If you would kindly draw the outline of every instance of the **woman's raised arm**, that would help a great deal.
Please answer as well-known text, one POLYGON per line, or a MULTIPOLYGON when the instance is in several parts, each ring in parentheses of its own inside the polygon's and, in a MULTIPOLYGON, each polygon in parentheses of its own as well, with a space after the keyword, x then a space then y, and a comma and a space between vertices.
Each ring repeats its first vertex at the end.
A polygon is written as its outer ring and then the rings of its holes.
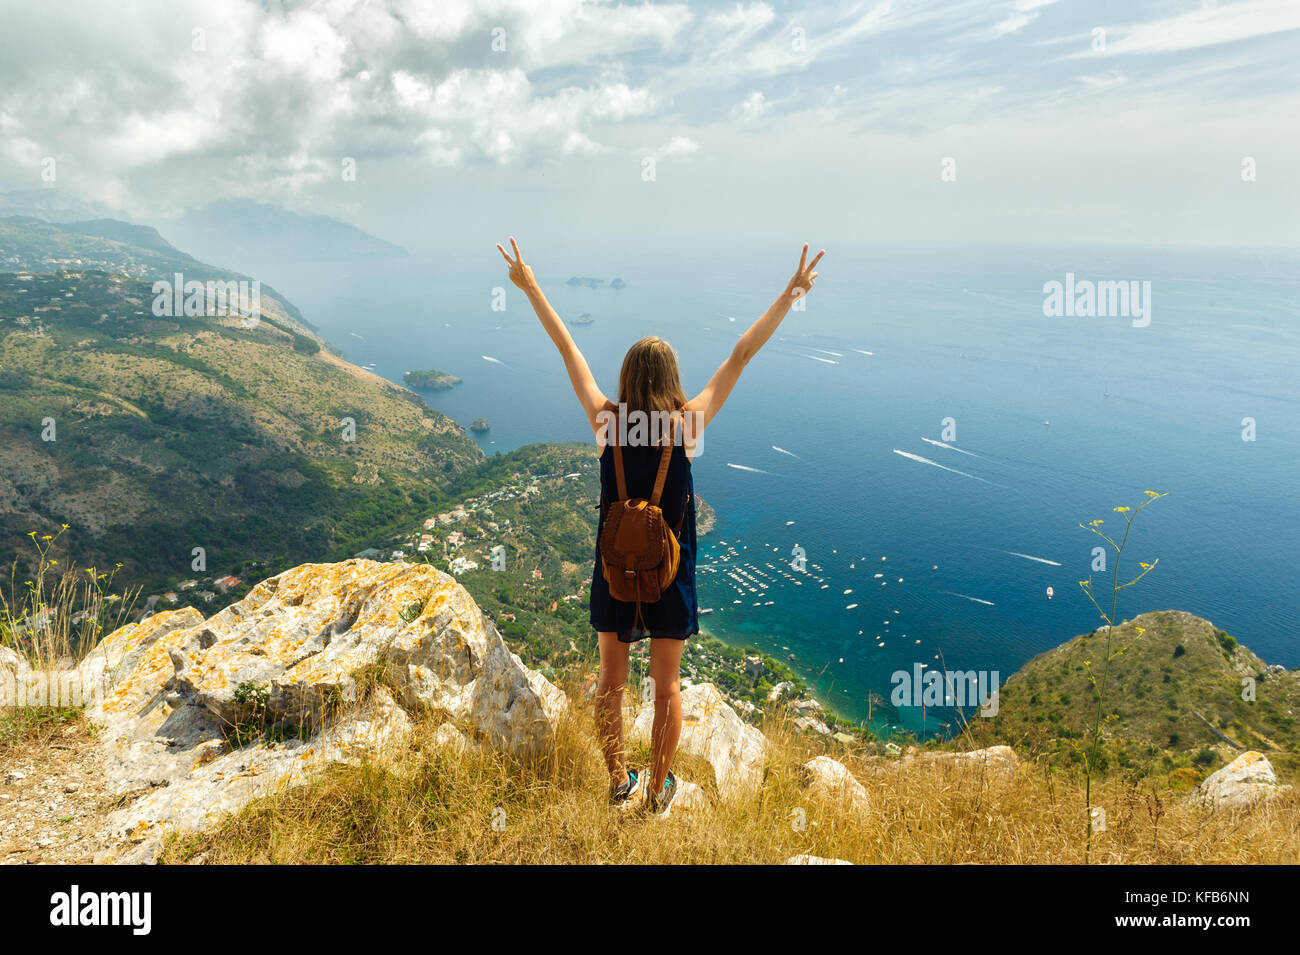
POLYGON ((510 237, 514 258, 498 243, 497 247, 510 266, 509 275, 512 282, 526 294, 542 325, 561 354, 573 388, 595 433, 598 429, 596 415, 610 403, 597 385, 586 360, 578 348, 567 328, 546 299, 529 266, 525 264, 515 239, 510 237))
POLYGON ((693 413, 696 433, 701 433, 721 409, 744 368, 750 360, 768 340, 784 318, 794 301, 812 289, 817 273, 813 270, 826 252, 822 249, 811 262, 807 264, 808 244, 804 243, 798 268, 784 290, 761 317, 745 332, 734 347, 732 352, 717 370, 703 390, 686 404, 687 411, 693 413))

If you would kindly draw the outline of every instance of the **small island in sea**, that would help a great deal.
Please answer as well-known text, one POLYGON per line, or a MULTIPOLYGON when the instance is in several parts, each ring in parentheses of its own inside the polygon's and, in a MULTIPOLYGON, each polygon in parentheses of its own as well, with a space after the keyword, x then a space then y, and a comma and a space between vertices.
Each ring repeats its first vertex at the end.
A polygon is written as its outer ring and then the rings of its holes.
MULTIPOLYGON (((606 284, 605 280, 592 277, 573 276, 567 281, 567 285, 576 287, 583 286, 593 289, 598 288, 606 284)), ((614 289, 618 290, 626 287, 626 282, 617 276, 609 282, 609 286, 614 289)))
POLYGON ((478 417, 473 420, 470 426, 470 430, 477 433, 481 433, 490 430, 490 426, 486 419, 481 417, 478 417))
POLYGON ((409 387, 427 390, 447 390, 462 383, 462 379, 449 374, 430 369, 406 371, 404 375, 404 383, 409 387))
POLYGON ((584 313, 568 321, 572 325, 588 325, 594 323, 594 319, 590 313, 584 313))

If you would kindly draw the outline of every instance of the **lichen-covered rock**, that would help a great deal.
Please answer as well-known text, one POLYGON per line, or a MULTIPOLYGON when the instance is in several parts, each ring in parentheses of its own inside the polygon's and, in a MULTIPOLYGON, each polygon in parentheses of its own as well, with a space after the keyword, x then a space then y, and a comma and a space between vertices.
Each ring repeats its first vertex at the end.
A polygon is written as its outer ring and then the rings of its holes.
POLYGON ((377 689, 360 712, 339 721, 306 740, 293 739, 272 744, 261 742, 234 750, 217 743, 200 747, 188 772, 174 777, 159 777, 151 789, 128 806, 109 815, 103 834, 110 842, 133 844, 134 848, 101 853, 96 861, 148 863, 156 857, 168 832, 199 831, 256 798, 271 795, 307 781, 330 763, 354 763, 364 756, 379 756, 385 747, 401 740, 410 730, 410 719, 383 688, 377 689))
POLYGON ((843 764, 828 756, 820 755, 801 765, 802 782, 809 792, 845 801, 848 806, 855 810, 862 811, 868 807, 868 794, 866 789, 843 764))
POLYGON ((192 607, 181 609, 155 613, 137 622, 122 627, 101 641, 81 662, 77 668, 86 704, 92 706, 132 677, 139 687, 151 686, 156 677, 171 675, 170 662, 164 652, 151 659, 152 667, 140 667, 140 663, 156 641, 169 634, 188 629, 202 622, 202 615, 192 607))
POLYGON ((199 829, 251 799, 303 781, 330 762, 354 760, 403 739, 411 727, 405 707, 431 707, 470 732, 460 744, 487 745, 524 758, 548 749, 567 700, 559 689, 521 663, 455 579, 430 566, 353 560, 335 564, 305 564, 257 584, 245 598, 204 621, 192 608, 156 614, 111 634, 79 667, 87 682, 104 688, 86 715, 103 728, 104 774, 112 793, 145 793, 111 817, 106 837, 134 843, 133 850, 105 852, 105 860, 150 861, 161 844, 160 833, 199 829), (255 717, 257 728, 275 727, 277 735, 257 734, 249 745, 231 748, 231 730, 255 717), (378 672, 383 683, 365 692, 378 672))
POLYGON ((1269 760, 1260 752, 1251 750, 1241 754, 1234 761, 1207 777, 1192 796, 1193 801, 1200 805, 1216 810, 1245 808, 1260 800, 1267 799, 1289 789, 1289 786, 1280 786, 1269 760))
MULTIPOLYGON (((704 758, 713 768, 718 791, 725 794, 737 788, 755 784, 761 779, 767 741, 761 732, 744 722, 727 703, 715 686, 705 683, 684 688, 681 693, 683 723, 678 751, 704 758)), ((639 709, 629 736, 650 741, 654 716, 654 704, 648 701, 639 709)))

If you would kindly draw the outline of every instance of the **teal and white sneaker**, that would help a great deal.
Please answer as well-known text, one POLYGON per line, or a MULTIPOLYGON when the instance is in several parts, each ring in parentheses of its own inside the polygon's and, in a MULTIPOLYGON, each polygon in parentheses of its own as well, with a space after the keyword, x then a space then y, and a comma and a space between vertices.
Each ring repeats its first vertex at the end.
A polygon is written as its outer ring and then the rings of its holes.
POLYGON ((647 793, 644 803, 644 811, 661 819, 669 816, 677 788, 675 775, 669 770, 666 776, 662 790, 657 794, 647 793))
POLYGON ((642 787, 641 774, 635 770, 628 770, 628 779, 620 786, 612 788, 610 794, 610 805, 621 810, 626 809, 631 802, 631 797, 641 791, 642 787))

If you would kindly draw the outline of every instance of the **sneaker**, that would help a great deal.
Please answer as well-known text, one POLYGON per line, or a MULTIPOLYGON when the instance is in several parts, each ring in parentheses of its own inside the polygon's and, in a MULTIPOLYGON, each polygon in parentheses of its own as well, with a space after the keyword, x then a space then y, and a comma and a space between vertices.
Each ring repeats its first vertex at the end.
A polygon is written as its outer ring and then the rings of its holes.
POLYGON ((671 810, 671 806, 676 792, 676 780, 674 774, 668 771, 662 790, 657 794, 647 794, 644 804, 645 811, 660 818, 667 818, 671 810))
POLYGON ((610 795, 610 804, 620 809, 624 809, 631 803, 631 798, 642 789, 641 775, 635 770, 628 770, 628 779, 621 785, 612 789, 610 795))

